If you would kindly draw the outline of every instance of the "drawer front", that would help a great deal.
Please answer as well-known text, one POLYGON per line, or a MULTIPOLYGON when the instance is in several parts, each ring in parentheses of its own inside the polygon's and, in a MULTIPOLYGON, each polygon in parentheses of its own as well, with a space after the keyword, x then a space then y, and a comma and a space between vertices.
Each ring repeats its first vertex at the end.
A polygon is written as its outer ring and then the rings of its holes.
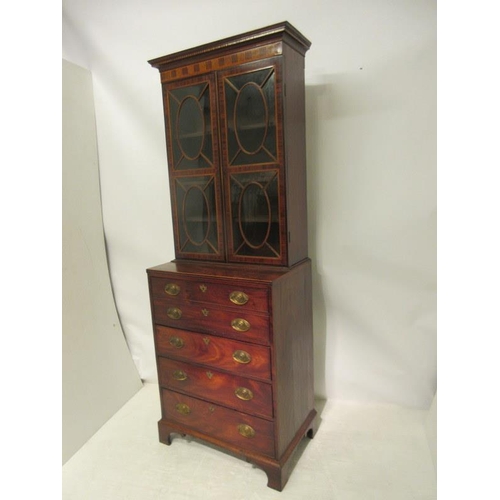
POLYGON ((262 453, 272 457, 274 453, 274 439, 273 422, 232 410, 178 393, 162 389, 162 409, 164 418, 177 422, 202 433, 214 437, 243 449, 262 453))
POLYGON ((217 371, 166 358, 158 358, 158 364, 160 385, 175 390, 181 391, 228 406, 237 410, 265 417, 272 418, 272 390, 270 384, 259 382, 241 377, 227 374, 217 371))
POLYGON ((181 302, 189 301, 211 303, 224 306, 229 306, 253 311, 268 312, 268 292, 267 288, 253 288, 243 284, 227 285, 214 282, 178 280, 175 275, 167 278, 151 278, 153 300, 160 300, 166 298, 173 299, 177 299, 181 302))
POLYGON ((201 334, 157 325, 155 329, 157 354, 206 365, 228 371, 238 375, 247 376, 269 380, 271 380, 270 349, 266 347, 245 343, 214 336, 201 334))
POLYGON ((178 328, 210 333, 249 342, 269 345, 269 320, 267 316, 244 311, 237 311, 233 309, 225 309, 219 306, 212 307, 207 304, 202 304, 179 302, 168 300, 154 300, 154 321, 159 324, 178 328))

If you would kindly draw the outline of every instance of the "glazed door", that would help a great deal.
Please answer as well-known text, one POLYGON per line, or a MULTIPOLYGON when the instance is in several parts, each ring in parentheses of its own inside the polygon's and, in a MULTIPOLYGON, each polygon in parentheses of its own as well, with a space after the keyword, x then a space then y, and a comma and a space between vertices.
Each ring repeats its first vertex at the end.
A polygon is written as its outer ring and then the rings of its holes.
POLYGON ((222 210, 220 190, 220 176, 216 114, 217 110, 215 82, 213 75, 191 78, 163 86, 169 166, 169 172, 176 253, 176 258, 220 260, 225 260, 222 221, 222 210))
POLYGON ((222 156, 222 172, 225 185, 227 261, 286 265, 286 232, 284 212, 285 206, 283 183, 281 80, 281 68, 278 60, 270 59, 220 72, 218 76, 222 156))

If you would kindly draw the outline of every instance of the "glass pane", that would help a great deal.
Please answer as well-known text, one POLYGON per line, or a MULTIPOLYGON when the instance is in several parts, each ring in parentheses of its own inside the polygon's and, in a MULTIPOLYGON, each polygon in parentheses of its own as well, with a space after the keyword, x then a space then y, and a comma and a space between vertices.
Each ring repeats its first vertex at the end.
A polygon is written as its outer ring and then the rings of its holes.
POLYGON ((206 240, 210 226, 210 210, 208 204, 208 200, 201 188, 197 186, 191 186, 184 195, 182 217, 183 217, 187 238, 195 245, 200 245, 206 240))
POLYGON ((175 178, 177 217, 177 226, 180 251, 184 253, 219 254, 219 249, 216 213, 216 198, 214 176, 209 176, 197 177, 175 178))
POLYGON ((225 79, 225 98, 226 106, 228 162, 230 166, 269 163, 277 162, 277 153, 275 115, 275 73, 274 68, 267 68, 239 75, 232 76, 225 79))
POLYGON ((200 154, 203 146, 204 130, 204 122, 203 111, 198 101, 193 96, 187 96, 182 102, 179 109, 177 121, 177 138, 181 152, 189 159, 196 159, 200 154))
POLYGON ((264 245, 267 239, 271 224, 271 211, 270 200, 265 190, 261 184, 256 182, 251 182, 245 186, 240 195, 238 211, 239 227, 242 236, 249 246, 257 249, 264 245))
POLYGON ((280 254, 279 196, 278 179, 278 170, 240 174, 230 175, 232 232, 233 250, 235 255, 244 256, 279 258, 280 254))
POLYGON ((254 154, 260 150, 263 144, 267 131, 268 116, 267 115, 267 108, 264 95, 260 87, 253 83, 247 83, 240 91, 236 99, 235 108, 235 123, 234 125, 236 138, 239 145, 242 150, 249 154, 254 154))
POLYGON ((168 94, 169 110, 169 125, 171 133, 171 143, 173 162, 173 169, 182 170, 202 168, 212 168, 213 161, 210 98, 210 91, 208 81, 203 83, 169 90, 168 94))

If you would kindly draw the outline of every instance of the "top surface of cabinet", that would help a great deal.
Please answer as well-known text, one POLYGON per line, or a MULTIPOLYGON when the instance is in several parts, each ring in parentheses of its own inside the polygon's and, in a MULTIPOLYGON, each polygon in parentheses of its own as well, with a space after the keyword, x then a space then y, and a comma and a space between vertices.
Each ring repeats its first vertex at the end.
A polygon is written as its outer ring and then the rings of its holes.
POLYGON ((311 43, 288 23, 285 22, 148 61, 161 73, 176 259, 197 259, 223 262, 289 266, 307 258, 307 215, 305 157, 304 55, 311 43))

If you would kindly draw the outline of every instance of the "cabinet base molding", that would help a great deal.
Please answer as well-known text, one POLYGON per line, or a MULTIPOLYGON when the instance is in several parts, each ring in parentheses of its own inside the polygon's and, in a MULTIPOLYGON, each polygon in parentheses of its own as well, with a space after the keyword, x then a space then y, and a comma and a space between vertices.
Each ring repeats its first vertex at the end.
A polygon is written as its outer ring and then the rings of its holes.
POLYGON ((188 428, 175 422, 163 419, 158 422, 159 436, 159 441, 169 446, 172 442, 173 434, 178 434, 184 437, 187 435, 210 443, 232 453, 263 470, 267 474, 268 480, 267 486, 278 491, 282 491, 288 480, 295 464, 293 458, 297 450, 299 444, 305 436, 312 439, 316 433, 319 424, 316 410, 311 410, 288 447, 279 460, 273 458, 262 454, 246 451, 193 429, 188 428))

